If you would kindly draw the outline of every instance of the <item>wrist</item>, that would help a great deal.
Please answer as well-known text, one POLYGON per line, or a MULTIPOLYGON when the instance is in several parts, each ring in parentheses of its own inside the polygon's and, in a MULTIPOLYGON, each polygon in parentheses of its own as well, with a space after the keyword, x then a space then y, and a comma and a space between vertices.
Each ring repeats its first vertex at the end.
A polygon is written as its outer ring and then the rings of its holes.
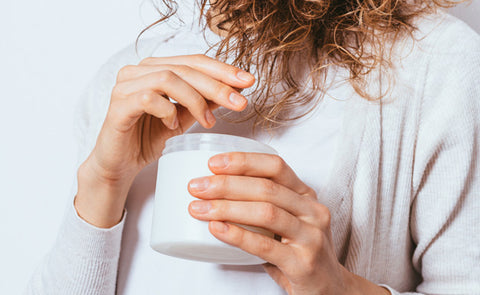
POLYGON ((344 277, 344 281, 346 285, 346 290, 345 294, 354 295, 391 295, 390 291, 385 288, 378 285, 368 280, 353 273, 348 271, 347 269, 342 266, 342 269, 344 277))
POLYGON ((87 222, 95 226, 102 228, 109 228, 119 223, 122 219, 127 195, 134 178, 118 180, 107 179, 97 173, 88 160, 80 166, 77 174, 78 184, 77 194, 74 201, 74 205, 77 212, 80 217, 87 222))

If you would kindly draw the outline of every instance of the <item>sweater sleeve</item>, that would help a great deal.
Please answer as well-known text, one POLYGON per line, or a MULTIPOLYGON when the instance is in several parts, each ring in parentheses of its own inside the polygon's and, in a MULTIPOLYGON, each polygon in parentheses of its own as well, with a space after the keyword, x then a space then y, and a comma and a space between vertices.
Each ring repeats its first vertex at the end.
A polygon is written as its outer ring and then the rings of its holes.
MULTIPOLYGON (((115 294, 116 280, 122 233, 125 215, 120 223, 110 229, 101 229, 89 224, 79 217, 73 205, 73 198, 76 194, 77 186, 76 177, 72 177, 73 183, 67 209, 56 240, 52 248, 35 271, 26 289, 26 294, 115 294)), ((75 134, 78 144, 77 168, 88 157, 94 146, 108 108, 111 91, 115 84, 117 74, 120 68, 128 64, 137 64, 141 59, 135 50, 134 45, 130 45, 113 56, 101 67, 80 96, 74 121, 75 134)), ((156 40, 149 39, 142 44, 146 51, 141 55, 150 57, 152 44, 156 40)))
MULTIPOLYGON (((412 239, 415 245, 412 260, 414 268, 422 277, 415 293, 402 293, 405 294, 480 294, 480 232, 478 226, 480 222, 480 98, 480 43, 477 38, 475 42, 471 42, 458 51, 435 53, 428 67, 421 111, 415 156, 413 179, 414 192, 411 206, 410 227, 412 239)), ((392 294, 401 294, 389 287, 392 294)))

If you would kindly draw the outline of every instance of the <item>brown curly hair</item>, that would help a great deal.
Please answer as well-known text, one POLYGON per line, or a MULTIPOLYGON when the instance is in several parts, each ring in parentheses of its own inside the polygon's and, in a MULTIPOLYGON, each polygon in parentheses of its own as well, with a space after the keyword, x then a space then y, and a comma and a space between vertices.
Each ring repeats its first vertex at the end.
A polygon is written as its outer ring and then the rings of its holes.
MULTIPOLYGON (((334 66, 347 69, 349 73, 349 80, 356 92, 366 99, 373 100, 381 99, 386 93, 372 94, 366 90, 366 79, 369 73, 383 66, 390 67, 390 58, 388 48, 398 40, 412 34, 415 30, 414 19, 419 16, 433 12, 439 7, 451 7, 460 1, 438 0, 425 1, 413 0, 244 0, 210 0, 196 0, 200 10, 200 24, 204 24, 204 28, 213 26, 222 32, 222 40, 211 47, 216 49, 216 57, 221 60, 232 59, 234 65, 256 74, 258 82, 252 97, 251 107, 245 118, 256 116, 256 126, 261 123, 269 127, 304 116, 314 108, 327 89, 326 78, 328 68, 334 66), (298 57, 309 71, 308 79, 296 76, 294 63, 298 63, 298 57), (291 115, 290 111, 304 105, 309 106, 308 110, 298 115, 291 115)), ((177 10, 177 3, 172 0, 162 0, 164 12, 157 8, 162 17, 141 31, 137 39, 148 29, 163 22, 175 14, 177 10)))

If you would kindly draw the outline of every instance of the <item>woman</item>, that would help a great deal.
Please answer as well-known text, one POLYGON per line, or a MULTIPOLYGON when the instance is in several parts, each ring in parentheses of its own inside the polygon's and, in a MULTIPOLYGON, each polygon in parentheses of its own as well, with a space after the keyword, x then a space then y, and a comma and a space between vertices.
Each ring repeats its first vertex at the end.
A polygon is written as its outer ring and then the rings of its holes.
POLYGON ((29 293, 62 294, 234 294, 413 294, 480 294, 480 235, 476 227, 480 219, 479 114, 480 37, 458 20, 437 10, 437 1, 298 1, 218 0, 200 14, 206 15, 209 28, 219 36, 216 59, 201 55, 208 47, 200 32, 181 32, 172 38, 144 42, 145 58, 140 61, 129 47, 104 66, 85 95, 79 123, 85 146, 77 176, 78 186, 73 206, 69 206, 58 240, 29 285, 29 293), (196 219, 209 221, 209 231, 218 239, 265 259, 267 265, 250 267, 225 266, 175 259, 153 252, 148 246, 154 166, 167 138, 186 132, 212 132, 246 136, 270 144, 281 156, 232 152, 211 157, 208 166, 215 175, 190 181, 188 191, 198 199, 185 208, 196 219), (242 223, 263 227, 283 237, 279 241, 258 235, 226 222, 242 223))

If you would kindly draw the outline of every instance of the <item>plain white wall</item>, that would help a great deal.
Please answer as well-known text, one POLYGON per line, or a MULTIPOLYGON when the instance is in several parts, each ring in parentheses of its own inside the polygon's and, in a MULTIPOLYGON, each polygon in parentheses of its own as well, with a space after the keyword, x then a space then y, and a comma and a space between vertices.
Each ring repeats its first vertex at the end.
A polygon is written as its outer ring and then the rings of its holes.
MULTIPOLYGON (((0 132, 2 138, 0 148, 0 294, 20 294, 33 270, 53 242, 68 199, 74 168, 76 150, 72 133, 74 107, 79 94, 102 63, 116 51, 133 42, 148 20, 153 20, 154 13, 144 15, 144 23, 140 17, 140 0, 92 0, 76 1, 46 0, 40 1, 27 0, 23 1, 0 1, 0 83, 1 87, 0 132)), ((143 6, 153 12, 153 8, 143 6)))
MULTIPOLYGON (((150 5, 143 5, 140 10, 141 0, 92 0, 76 1, 46 0, 42 1, 25 0, 21 1, 3 1, 0 5, 0 112, 0 221, 0 294, 20 294, 33 270, 54 240, 68 197, 72 178, 75 174, 74 167, 76 151, 72 134, 72 116, 78 95, 87 82, 103 62, 116 51, 134 41, 140 30, 157 16, 150 5)), ((480 5, 478 1, 468 7, 463 6, 453 10, 480 33, 480 5)))
POLYGON ((464 3, 455 7, 450 10, 451 14, 452 14, 460 18, 470 25, 470 26, 478 32, 480 32, 480 1, 476 0, 474 1, 470 1, 470 3, 464 3))

